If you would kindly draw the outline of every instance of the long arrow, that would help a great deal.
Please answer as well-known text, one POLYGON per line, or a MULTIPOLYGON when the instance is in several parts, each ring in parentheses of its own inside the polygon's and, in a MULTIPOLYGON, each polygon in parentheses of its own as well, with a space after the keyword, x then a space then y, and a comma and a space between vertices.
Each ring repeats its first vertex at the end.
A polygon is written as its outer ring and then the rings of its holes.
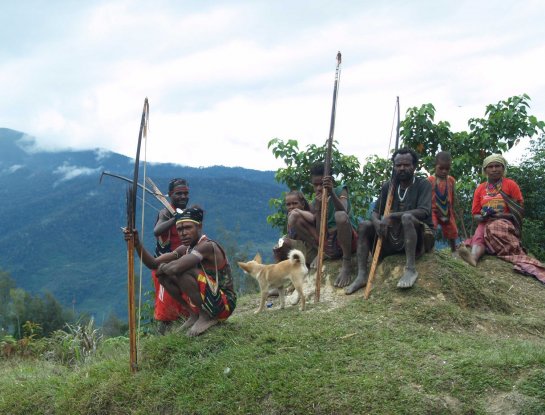
MULTIPOLYGON (((324 250, 327 216, 328 192, 326 188, 322 188, 321 213, 320 222, 319 243, 317 261, 316 286, 315 289, 315 303, 320 301, 321 278, 324 250)), ((335 124, 336 110, 336 105, 338 93, 338 87, 340 75, 341 56, 341 52, 339 51, 336 56, 337 61, 334 86, 332 107, 329 136, 327 141, 327 145, 324 169, 324 177, 330 175, 331 171, 332 147, 335 124)))

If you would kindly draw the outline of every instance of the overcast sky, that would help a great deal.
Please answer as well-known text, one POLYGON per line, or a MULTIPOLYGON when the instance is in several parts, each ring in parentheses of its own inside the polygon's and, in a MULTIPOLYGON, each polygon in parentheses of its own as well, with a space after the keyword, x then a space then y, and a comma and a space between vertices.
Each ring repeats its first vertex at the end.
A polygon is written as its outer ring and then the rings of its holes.
POLYGON ((150 101, 150 132, 147 145, 147 160, 178 163, 193 166, 225 165, 267 170, 282 166, 266 146, 271 138, 298 139, 301 149, 310 143, 322 144, 328 137, 337 50, 343 54, 335 136, 343 153, 356 155, 362 161, 371 154, 387 155, 396 97, 400 97, 402 116, 407 108, 430 102, 437 108, 437 119, 451 122, 454 131, 466 130, 468 117, 483 117, 486 105, 524 92, 531 96, 531 113, 545 120, 545 1, 320 1, 204 1, 3 1, 0 14, 0 126, 22 131, 34 137, 42 149, 78 149, 103 148, 134 157, 144 97, 150 101))

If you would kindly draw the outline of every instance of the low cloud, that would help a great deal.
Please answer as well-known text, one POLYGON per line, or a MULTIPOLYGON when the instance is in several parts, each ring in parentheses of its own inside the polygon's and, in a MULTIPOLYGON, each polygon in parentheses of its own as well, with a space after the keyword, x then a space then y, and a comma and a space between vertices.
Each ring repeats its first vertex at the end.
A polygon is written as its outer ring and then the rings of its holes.
POLYGON ((56 182, 59 183, 65 181, 71 180, 77 177, 82 176, 87 176, 97 174, 103 169, 100 167, 93 169, 86 167, 75 166, 65 163, 61 166, 57 167, 53 172, 54 174, 61 175, 61 178, 56 182))

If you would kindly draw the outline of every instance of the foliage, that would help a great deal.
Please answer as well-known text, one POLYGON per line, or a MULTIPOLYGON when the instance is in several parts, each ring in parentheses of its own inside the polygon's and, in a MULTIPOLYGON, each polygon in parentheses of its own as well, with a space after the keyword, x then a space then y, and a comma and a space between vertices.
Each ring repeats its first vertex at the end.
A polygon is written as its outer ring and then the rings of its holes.
POLYGON ((11 332, 16 339, 21 339, 25 336, 25 330, 40 327, 40 333, 33 333, 36 337, 47 336, 54 331, 63 327, 66 322, 73 320, 73 315, 71 311, 63 308, 57 300, 52 294, 47 292, 42 295, 32 295, 21 288, 17 287, 13 279, 7 272, 0 272, 0 333, 4 333, 11 332))
POLYGON ((63 364, 74 365, 84 363, 94 356, 103 338, 99 329, 95 328, 93 319, 92 318, 86 322, 80 321, 75 324, 66 324, 66 330, 56 330, 48 340, 47 349, 45 356, 47 359, 56 361, 63 364))
MULTIPOLYGON (((155 291, 152 289, 144 292, 140 306, 137 310, 137 315, 139 315, 140 322, 139 329, 141 334, 151 334, 157 332, 156 326, 156 322, 154 318, 155 296, 155 291)), ((129 325, 125 322, 120 321, 115 314, 111 313, 103 326, 103 334, 107 337, 116 337, 128 333, 129 325)))
MULTIPOLYGON (((301 190, 310 202, 313 198, 313 190, 310 180, 310 168, 314 162, 324 161, 326 150, 326 143, 320 147, 310 143, 304 151, 299 149, 298 141, 292 139, 284 141, 278 138, 274 138, 267 143, 274 156, 283 160, 287 167, 278 169, 275 175, 276 181, 285 185, 291 190, 301 190)), ((367 199, 364 193, 364 182, 359 161, 356 156, 342 154, 337 147, 338 142, 334 140, 332 146, 332 170, 337 182, 342 182, 348 186, 354 213, 357 217, 361 217, 365 212, 365 203, 367 199)), ((285 233, 287 220, 284 205, 284 193, 281 198, 272 198, 269 203, 276 212, 268 216, 267 221, 274 227, 280 229, 285 233)))
MULTIPOLYGON (((116 337, 127 333, 128 329, 128 323, 122 320, 113 312, 111 312, 103 323, 102 326, 102 332, 103 336, 107 338, 112 337, 116 337)), ((145 301, 143 305, 140 312, 141 320, 141 331, 142 327, 146 327, 150 320, 149 313, 146 308, 149 307, 149 301, 145 301)), ((151 321, 153 321, 153 301, 151 304, 151 321)), ((145 292, 145 296, 149 296, 150 292, 153 300, 153 291, 145 292)))
POLYGON ((531 140, 528 152, 529 155, 519 165, 509 168, 509 176, 513 178, 520 187, 524 198, 524 202, 525 216, 523 226, 523 233, 522 237, 523 245, 529 249, 539 260, 545 261, 545 222, 543 219, 545 216, 545 195, 542 184, 545 180, 545 134, 531 140))
POLYGON ((450 151, 453 156, 452 175, 460 179, 465 178, 471 178, 475 184, 480 174, 482 162, 485 157, 493 153, 502 153, 510 149, 522 138, 529 136, 531 137, 544 132, 545 126, 545 121, 538 121, 536 117, 528 114, 529 103, 530 99, 527 94, 511 97, 494 105, 487 105, 485 113, 486 118, 471 118, 468 122, 469 132, 451 132, 450 123, 443 121, 435 123, 435 107, 431 104, 424 104, 420 108, 414 107, 408 109, 405 118, 401 123, 400 133, 404 145, 413 149, 422 157, 422 165, 428 172, 433 172, 435 155, 439 150, 450 151))
POLYGON ((392 164, 391 160, 382 158, 378 156, 374 155, 367 158, 363 168, 361 184, 361 190, 354 200, 362 206, 365 211, 365 218, 370 220, 370 210, 372 202, 376 199, 380 192, 383 183, 390 179, 392 171, 392 164))

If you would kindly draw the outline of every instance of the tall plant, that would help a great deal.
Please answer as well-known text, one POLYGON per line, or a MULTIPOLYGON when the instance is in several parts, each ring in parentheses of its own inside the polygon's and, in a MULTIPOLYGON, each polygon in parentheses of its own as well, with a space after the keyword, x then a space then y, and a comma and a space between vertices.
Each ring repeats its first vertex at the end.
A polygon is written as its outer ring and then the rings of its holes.
MULTIPOLYGON (((275 158, 284 160, 286 167, 278 169, 275 175, 276 182, 285 184, 289 190, 301 190, 310 201, 313 197, 313 190, 310 180, 310 169, 313 163, 325 160, 326 144, 319 146, 312 144, 308 145, 305 150, 300 150, 297 140, 292 139, 284 141, 278 138, 274 138, 267 143, 275 158)), ((365 199, 362 193, 364 181, 360 163, 356 156, 342 154, 338 149, 338 142, 334 140, 332 146, 332 170, 337 181, 347 185, 350 193, 355 215, 360 216, 366 211, 361 201, 365 199)), ((269 203, 277 212, 268 216, 267 220, 271 225, 284 231, 286 230, 286 212, 284 208, 284 194, 282 197, 271 199, 269 203)))

